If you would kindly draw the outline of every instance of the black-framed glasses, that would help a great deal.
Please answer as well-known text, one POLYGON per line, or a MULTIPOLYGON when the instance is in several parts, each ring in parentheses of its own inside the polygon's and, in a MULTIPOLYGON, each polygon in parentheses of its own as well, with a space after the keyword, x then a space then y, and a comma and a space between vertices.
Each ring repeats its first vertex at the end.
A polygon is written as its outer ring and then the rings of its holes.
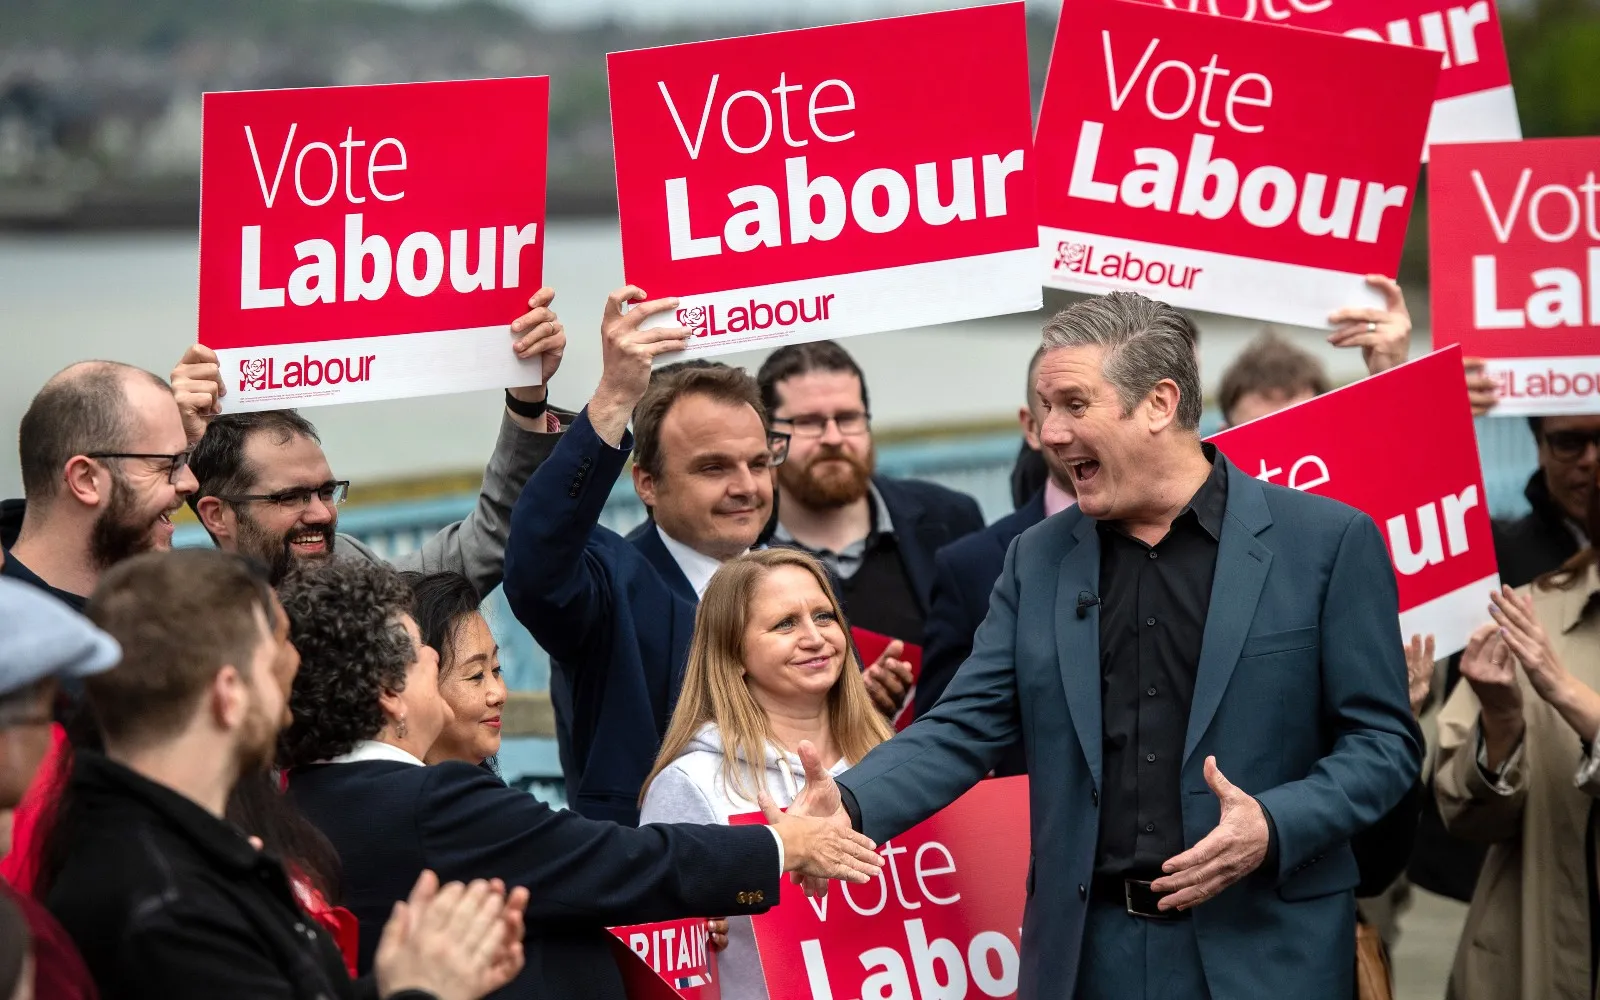
POLYGON ((1556 430, 1544 432, 1542 436, 1549 447, 1552 455, 1561 461, 1574 461, 1580 459, 1592 444, 1600 449, 1600 430, 1587 431, 1581 430, 1556 430))
POLYGON ((187 467, 192 453, 187 450, 172 454, 144 453, 121 453, 101 452, 87 453, 84 457, 101 460, 108 459, 138 459, 167 464, 167 479, 169 483, 175 484, 183 470, 187 467))
POLYGON ((230 503, 266 503, 288 510, 305 510, 314 498, 329 506, 343 504, 348 492, 350 481, 330 481, 319 486, 288 489, 268 494, 219 495, 218 499, 230 503))
POLYGON ((826 432, 827 426, 831 423, 837 427, 841 435, 851 436, 865 433, 870 425, 870 413, 863 411, 853 411, 830 415, 806 414, 791 418, 772 418, 772 423, 785 423, 790 425, 793 436, 806 439, 822 437, 826 432))
POLYGON ((775 467, 783 464, 787 457, 792 436, 788 433, 769 429, 767 433, 768 448, 771 455, 771 466, 775 467))

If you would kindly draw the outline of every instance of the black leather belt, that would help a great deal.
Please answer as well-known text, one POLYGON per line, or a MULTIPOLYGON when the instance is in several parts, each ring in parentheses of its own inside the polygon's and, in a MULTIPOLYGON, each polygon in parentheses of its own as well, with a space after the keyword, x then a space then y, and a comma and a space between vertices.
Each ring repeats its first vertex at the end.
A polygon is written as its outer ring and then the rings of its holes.
POLYGON ((1158 908, 1159 900, 1172 893, 1163 893, 1150 890, 1151 881, 1102 875, 1097 875, 1092 880, 1091 895, 1097 902, 1108 903, 1122 907, 1131 915, 1154 920, 1176 920, 1187 916, 1187 912, 1174 910, 1163 911, 1158 908))

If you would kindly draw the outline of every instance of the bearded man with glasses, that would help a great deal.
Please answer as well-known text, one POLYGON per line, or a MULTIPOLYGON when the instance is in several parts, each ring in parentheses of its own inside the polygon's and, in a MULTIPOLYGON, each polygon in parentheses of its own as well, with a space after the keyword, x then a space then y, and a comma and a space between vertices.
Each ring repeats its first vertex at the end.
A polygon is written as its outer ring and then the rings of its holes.
POLYGON ((774 429, 791 434, 788 461, 778 471, 777 526, 771 542, 805 550, 828 566, 849 624, 897 639, 865 673, 868 689, 879 709, 892 718, 904 704, 914 683, 909 665, 900 659, 906 643, 922 646, 935 577, 934 553, 941 547, 985 527, 980 508, 972 497, 934 483, 877 475, 866 380, 855 360, 835 342, 823 341, 781 347, 767 358, 756 377, 774 429))
POLYGON ((80 612, 105 570, 135 554, 172 547, 172 515, 198 486, 188 466, 191 447, 172 388, 155 374, 115 362, 91 361, 72 365, 51 378, 32 401, 19 427, 19 457, 25 497, 20 533, 8 552, 0 574, 45 591, 80 612))
MULTIPOLYGON (((173 380, 186 421, 201 434, 192 462, 200 486, 188 502, 217 547, 255 558, 268 566, 275 586, 299 562, 319 562, 336 555, 380 562, 384 557, 358 539, 338 533, 338 509, 351 483, 335 478, 314 425, 294 410, 216 413, 226 390, 214 352, 195 344, 174 370, 173 380)), ((507 388, 498 439, 485 471, 476 505, 466 518, 443 527, 413 551, 392 560, 397 569, 422 573, 455 572, 468 578, 480 594, 487 594, 501 583, 512 508, 528 479, 554 448, 566 420, 546 404, 547 383, 559 368, 566 341, 564 328, 552 308, 554 292, 546 287, 529 299, 530 310, 511 325, 514 352, 525 361, 540 359, 542 378, 539 385, 507 388)))

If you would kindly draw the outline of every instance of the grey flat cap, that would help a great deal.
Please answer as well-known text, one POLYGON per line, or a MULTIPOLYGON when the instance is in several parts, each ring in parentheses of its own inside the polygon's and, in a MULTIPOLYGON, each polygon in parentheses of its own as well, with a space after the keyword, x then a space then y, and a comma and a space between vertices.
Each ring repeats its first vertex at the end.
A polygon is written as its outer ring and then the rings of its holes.
POLYGON ((121 649, 117 641, 53 597, 31 586, 10 579, 0 578, 0 695, 17 691, 47 677, 64 679, 81 678, 108 670, 120 661, 121 649))

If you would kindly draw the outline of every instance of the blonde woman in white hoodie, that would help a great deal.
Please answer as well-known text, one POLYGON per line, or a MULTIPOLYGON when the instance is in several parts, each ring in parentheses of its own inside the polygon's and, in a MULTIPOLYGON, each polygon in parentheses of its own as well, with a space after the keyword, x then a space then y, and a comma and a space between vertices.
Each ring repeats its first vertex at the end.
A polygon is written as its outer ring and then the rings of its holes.
MULTIPOLYGON (((803 740, 812 745, 828 772, 839 774, 893 734, 871 701, 838 603, 821 563, 801 551, 771 548, 739 556, 717 569, 700 602, 683 686, 661 750, 641 796, 641 822, 726 823, 730 816, 760 811, 757 799, 763 793, 780 807, 788 807, 804 785, 805 771, 798 751, 803 740)), ((723 1000, 763 1000, 767 995, 749 917, 728 920, 727 947, 718 957, 723 1000)))

